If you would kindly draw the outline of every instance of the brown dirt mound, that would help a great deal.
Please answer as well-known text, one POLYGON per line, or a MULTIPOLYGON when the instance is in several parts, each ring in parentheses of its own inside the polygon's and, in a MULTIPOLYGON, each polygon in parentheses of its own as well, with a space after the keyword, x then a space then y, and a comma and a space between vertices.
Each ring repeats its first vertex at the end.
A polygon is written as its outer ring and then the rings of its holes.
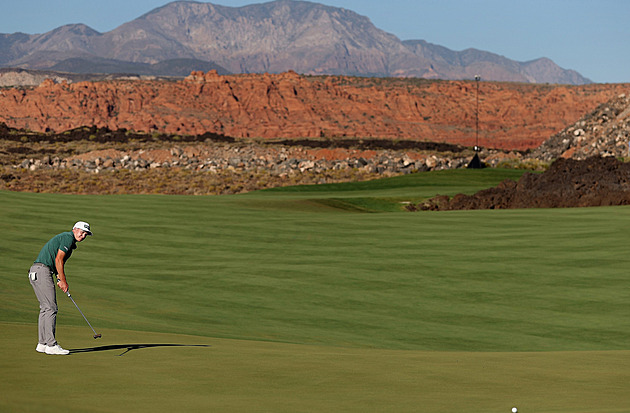
POLYGON ((554 162, 547 171, 541 174, 526 173, 516 182, 507 179, 496 187, 484 190, 472 195, 457 194, 452 199, 447 196, 439 195, 416 207, 422 210, 457 210, 482 209, 539 208, 583 207, 598 206, 630 205, 630 165, 611 157, 593 157, 585 160, 560 159, 554 162))

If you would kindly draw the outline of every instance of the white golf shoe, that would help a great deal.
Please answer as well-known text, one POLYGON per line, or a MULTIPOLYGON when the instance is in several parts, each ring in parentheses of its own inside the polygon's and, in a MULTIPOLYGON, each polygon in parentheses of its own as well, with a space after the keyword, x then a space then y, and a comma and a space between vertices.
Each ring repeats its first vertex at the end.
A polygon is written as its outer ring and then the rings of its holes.
POLYGON ((46 347, 48 347, 44 344, 38 343, 37 348, 36 346, 36 351, 40 353, 45 353, 46 347))
POLYGON ((64 349, 57 344, 53 346, 46 346, 45 353, 51 355, 65 355, 69 354, 69 350, 64 349))

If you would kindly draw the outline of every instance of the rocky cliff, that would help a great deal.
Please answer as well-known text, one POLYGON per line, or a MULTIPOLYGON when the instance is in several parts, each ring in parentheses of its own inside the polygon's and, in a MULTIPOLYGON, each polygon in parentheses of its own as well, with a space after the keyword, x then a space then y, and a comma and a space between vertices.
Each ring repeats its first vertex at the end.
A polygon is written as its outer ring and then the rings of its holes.
POLYGON ((537 147, 551 136, 603 103, 627 90, 630 85, 616 84, 596 84, 572 86, 463 81, 433 81, 413 79, 389 79, 334 77, 309 77, 290 72, 281 74, 219 75, 214 71, 208 73, 196 72, 181 81, 151 80, 114 80, 98 82, 55 83, 51 78, 34 88, 8 88, 0 90, 0 121, 11 127, 40 131, 63 131, 82 126, 92 126, 186 135, 211 132, 239 138, 297 138, 306 137, 329 138, 343 137, 366 138, 370 137, 451 143, 472 146, 478 142, 483 147, 524 150, 537 147), (479 99, 479 137, 476 136, 477 86, 479 99))

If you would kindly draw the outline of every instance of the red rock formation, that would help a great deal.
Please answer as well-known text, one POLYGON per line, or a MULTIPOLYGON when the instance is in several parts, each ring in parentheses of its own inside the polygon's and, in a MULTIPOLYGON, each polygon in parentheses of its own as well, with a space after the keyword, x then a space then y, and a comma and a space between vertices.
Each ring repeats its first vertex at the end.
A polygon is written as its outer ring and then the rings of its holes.
MULTIPOLYGON (((62 131, 85 125, 150 132, 154 131, 175 134, 201 134, 208 131, 235 137, 273 138, 328 137, 371 137, 456 143, 471 146, 475 144, 476 84, 472 81, 431 81, 412 79, 390 79, 331 77, 305 77, 292 72, 274 75, 262 74, 220 76, 215 72, 194 72, 183 81, 122 80, 55 84, 51 79, 32 89, 16 88, 0 90, 0 121, 12 127, 41 131, 49 130, 62 131)), ((598 84, 574 86, 481 82, 479 86, 479 142, 482 146, 509 149, 524 149, 536 147, 552 135, 604 102, 630 88, 627 84, 598 84)))

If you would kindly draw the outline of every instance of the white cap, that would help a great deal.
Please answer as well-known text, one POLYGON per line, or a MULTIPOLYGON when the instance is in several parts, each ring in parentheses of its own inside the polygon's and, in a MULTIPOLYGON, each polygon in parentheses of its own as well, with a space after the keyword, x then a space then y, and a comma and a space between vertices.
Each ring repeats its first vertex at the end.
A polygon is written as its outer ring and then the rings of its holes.
POLYGON ((93 235, 90 229, 90 225, 86 222, 82 221, 79 221, 74 224, 73 229, 77 228, 82 230, 86 232, 89 235, 93 235))

